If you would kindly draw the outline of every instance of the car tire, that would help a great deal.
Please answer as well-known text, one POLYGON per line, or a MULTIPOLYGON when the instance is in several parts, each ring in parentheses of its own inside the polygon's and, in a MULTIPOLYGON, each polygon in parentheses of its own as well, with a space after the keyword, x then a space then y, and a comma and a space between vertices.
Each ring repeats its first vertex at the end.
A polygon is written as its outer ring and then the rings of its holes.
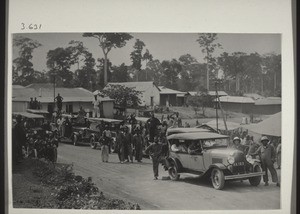
POLYGON ((220 190, 224 188, 225 183, 225 179, 224 172, 221 170, 217 168, 214 168, 211 173, 211 180, 212 184, 215 189, 220 190))
POLYGON ((90 145, 92 149, 96 149, 97 147, 97 143, 96 145, 95 139, 96 138, 92 137, 90 139, 90 145))
POLYGON ((73 145, 76 146, 78 145, 78 139, 77 135, 74 135, 73 138, 73 145))
POLYGON ((168 170, 169 175, 171 179, 171 180, 175 181, 179 180, 180 176, 180 173, 179 175, 178 170, 175 164, 173 163, 172 163, 168 170))
MULTIPOLYGON (((260 184, 261 180, 261 177, 263 176, 256 176, 258 177, 253 177, 249 178, 249 181, 252 186, 258 186, 260 184)), ((262 170, 260 166, 259 165, 255 165, 253 171, 254 172, 262 172, 262 170)))

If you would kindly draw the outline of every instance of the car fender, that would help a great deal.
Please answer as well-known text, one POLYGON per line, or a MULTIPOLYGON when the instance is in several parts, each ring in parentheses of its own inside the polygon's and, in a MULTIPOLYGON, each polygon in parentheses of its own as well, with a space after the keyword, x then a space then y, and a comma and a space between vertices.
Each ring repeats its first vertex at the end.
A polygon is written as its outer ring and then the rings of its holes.
POLYGON ((176 158, 169 157, 167 160, 167 161, 172 162, 173 162, 178 170, 179 171, 183 168, 181 162, 176 158))
POLYGON ((211 172, 214 168, 217 168, 223 171, 227 170, 226 166, 224 164, 220 163, 215 163, 210 165, 208 170, 205 171, 205 173, 203 173, 201 177, 204 176, 202 177, 206 176, 210 176, 211 172))

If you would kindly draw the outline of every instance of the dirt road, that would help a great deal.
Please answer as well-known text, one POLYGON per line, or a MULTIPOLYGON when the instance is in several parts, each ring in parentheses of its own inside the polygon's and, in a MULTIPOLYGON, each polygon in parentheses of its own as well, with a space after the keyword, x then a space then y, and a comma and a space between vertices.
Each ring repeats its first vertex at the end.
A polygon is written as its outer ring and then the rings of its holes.
POLYGON ((61 143, 58 149, 58 162, 73 163, 75 172, 85 177, 92 177, 93 181, 104 193, 112 196, 118 198, 139 204, 143 210, 144 209, 183 210, 181 209, 196 210, 210 210, 239 209, 280 209, 280 189, 271 183, 270 186, 265 187, 262 182, 258 187, 250 186, 249 181, 226 183, 225 187, 222 191, 214 190, 209 182, 187 174, 181 176, 180 181, 161 180, 161 176, 167 176, 167 173, 160 167, 160 180, 153 180, 152 165, 150 159, 143 159, 143 163, 128 163, 120 164, 116 154, 111 154, 108 163, 102 163, 100 160, 101 151, 92 149, 86 146, 76 146, 61 143))

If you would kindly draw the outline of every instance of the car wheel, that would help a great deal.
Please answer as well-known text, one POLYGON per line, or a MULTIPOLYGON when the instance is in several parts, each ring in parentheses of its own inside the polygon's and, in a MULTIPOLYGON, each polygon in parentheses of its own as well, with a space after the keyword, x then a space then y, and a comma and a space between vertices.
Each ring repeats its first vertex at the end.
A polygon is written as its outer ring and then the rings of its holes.
POLYGON ((77 135, 74 135, 73 138, 73 145, 76 146, 78 145, 78 139, 77 135))
POLYGON ((217 168, 214 168, 211 173, 211 178, 212 184, 215 189, 219 190, 223 189, 223 188, 225 184, 225 179, 223 171, 217 168))
MULTIPOLYGON (((256 176, 258 177, 253 177, 249 178, 249 181, 252 186, 258 186, 260 184, 261 180, 261 176, 256 176)), ((259 165, 255 165, 257 166, 254 166, 253 172, 262 172, 262 170, 260 166, 259 165)))
POLYGON ((178 170, 175 164, 171 164, 171 165, 168 170, 169 175, 171 179, 171 180, 175 181, 179 180, 180 176, 178 172, 178 170))
POLYGON ((92 149, 96 149, 97 147, 97 143, 96 145, 95 139, 96 138, 92 137, 90 139, 90 145, 92 149))

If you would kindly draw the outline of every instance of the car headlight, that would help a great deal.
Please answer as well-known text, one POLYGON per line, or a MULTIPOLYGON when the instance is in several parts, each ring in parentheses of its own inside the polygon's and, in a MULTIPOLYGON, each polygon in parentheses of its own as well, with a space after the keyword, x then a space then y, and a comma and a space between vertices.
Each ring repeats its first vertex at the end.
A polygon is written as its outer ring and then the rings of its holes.
POLYGON ((235 160, 234 156, 229 156, 227 159, 227 160, 229 164, 233 164, 235 161, 235 160))

